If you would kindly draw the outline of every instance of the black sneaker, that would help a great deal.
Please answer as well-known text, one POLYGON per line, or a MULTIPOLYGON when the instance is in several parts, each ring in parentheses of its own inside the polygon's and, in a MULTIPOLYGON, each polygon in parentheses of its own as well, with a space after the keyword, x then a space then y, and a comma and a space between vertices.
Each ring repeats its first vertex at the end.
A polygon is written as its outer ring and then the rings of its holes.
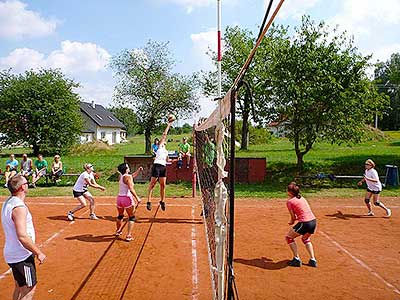
POLYGON ((309 266, 314 267, 316 268, 317 266, 317 261, 314 259, 310 259, 308 263, 309 266))
POLYGON ((150 203, 149 200, 146 204, 146 206, 147 210, 151 211, 152 207, 151 201, 150 203))
POLYGON ((294 258, 288 262, 288 265, 291 266, 296 267, 300 267, 302 263, 300 259, 296 258, 294 258))
POLYGON ((160 203, 161 210, 164 211, 165 211, 166 207, 165 206, 165 202, 163 201, 158 202, 160 203))

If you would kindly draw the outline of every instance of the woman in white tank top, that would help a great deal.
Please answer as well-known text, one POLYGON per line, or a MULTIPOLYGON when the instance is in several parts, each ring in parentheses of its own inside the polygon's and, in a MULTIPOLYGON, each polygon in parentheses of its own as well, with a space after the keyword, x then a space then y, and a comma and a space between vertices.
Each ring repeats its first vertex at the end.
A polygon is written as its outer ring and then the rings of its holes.
POLYGON ((160 204, 161 210, 165 211, 165 198, 166 180, 167 176, 166 171, 166 166, 168 159, 168 152, 166 148, 166 142, 168 131, 171 126, 173 121, 167 123, 167 126, 164 131, 160 141, 158 151, 157 149, 155 160, 154 160, 151 172, 151 180, 148 189, 147 198, 147 202, 146 204, 147 210, 151 210, 152 206, 151 202, 152 192, 158 180, 160 187, 160 204))
POLYGON ((135 211, 140 202, 141 201, 134 188, 133 178, 135 178, 143 168, 139 167, 133 174, 129 174, 130 170, 129 165, 125 163, 123 163, 118 166, 118 170, 120 174, 119 181, 119 192, 117 198, 117 204, 118 216, 116 222, 116 231, 115 235, 118 236, 122 234, 122 222, 124 215, 124 210, 126 210, 129 219, 128 226, 128 231, 126 237, 127 242, 132 240, 132 230, 135 219, 135 211))

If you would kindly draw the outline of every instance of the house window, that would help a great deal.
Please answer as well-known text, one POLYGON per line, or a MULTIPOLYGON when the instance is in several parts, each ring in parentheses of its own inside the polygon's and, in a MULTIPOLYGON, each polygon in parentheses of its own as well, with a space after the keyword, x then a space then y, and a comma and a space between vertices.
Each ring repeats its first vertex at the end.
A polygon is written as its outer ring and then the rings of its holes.
POLYGON ((114 145, 117 141, 116 140, 117 132, 113 132, 112 135, 112 142, 114 145))
POLYGON ((103 118, 99 115, 97 114, 95 115, 98 119, 103 120, 103 118))
POLYGON ((113 120, 115 119, 110 116, 107 117, 112 121, 115 121, 113 120))
POLYGON ((103 130, 101 133, 101 137, 102 141, 104 138, 105 140, 106 134, 103 130))

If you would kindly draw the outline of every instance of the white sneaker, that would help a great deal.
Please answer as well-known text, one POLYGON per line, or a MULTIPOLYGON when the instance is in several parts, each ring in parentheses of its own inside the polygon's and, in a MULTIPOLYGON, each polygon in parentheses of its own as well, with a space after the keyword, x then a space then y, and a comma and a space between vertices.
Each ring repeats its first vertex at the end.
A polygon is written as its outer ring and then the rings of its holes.
POLYGON ((391 216, 391 209, 387 209, 387 213, 385 217, 388 218, 392 217, 391 216))
POLYGON ((98 220, 99 218, 94 214, 90 214, 90 219, 93 220, 98 220))
POLYGON ((374 213, 371 211, 370 210, 367 214, 367 216, 374 216, 374 213))
POLYGON ((68 212, 67 216, 68 220, 73 221, 74 220, 74 216, 72 212, 68 212))

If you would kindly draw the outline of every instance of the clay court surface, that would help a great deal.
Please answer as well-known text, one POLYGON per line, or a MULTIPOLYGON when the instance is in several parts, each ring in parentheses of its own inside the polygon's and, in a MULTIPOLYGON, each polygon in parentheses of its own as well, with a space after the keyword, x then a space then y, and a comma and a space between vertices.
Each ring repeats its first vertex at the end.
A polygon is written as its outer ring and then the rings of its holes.
MULTIPOLYGON (((76 202, 70 198, 28 198, 27 202, 34 219, 38 242, 48 257, 43 265, 38 266, 39 281, 35 299, 43 300, 68 299, 94 300, 99 299, 212 299, 204 225, 200 216, 200 203, 198 199, 186 198, 167 199, 167 211, 162 212, 153 201, 153 211, 149 212, 143 206, 139 208, 134 229, 134 240, 129 243, 120 238, 114 237, 116 211, 114 204, 115 199, 110 197, 97 197, 97 214, 101 219, 97 221, 89 220, 87 210, 78 212, 75 222, 67 221, 65 214, 76 202)), ((287 223, 289 217, 284 200, 236 200, 235 266, 236 280, 240 299, 400 299, 400 200, 396 198, 382 198, 383 203, 392 208, 393 216, 389 219, 383 218, 384 212, 375 208, 375 217, 364 217, 365 210, 362 199, 314 199, 308 200, 318 219, 317 233, 312 237, 319 265, 316 269, 305 265, 300 268, 287 267, 287 262, 291 255, 284 238, 289 227, 287 223)), ((11 299, 13 280, 3 259, 0 261, 0 299, 11 299)), ((303 246, 298 240, 302 261, 309 261, 303 246)), ((4 235, 0 231, 0 249, 4 246, 4 235)))

